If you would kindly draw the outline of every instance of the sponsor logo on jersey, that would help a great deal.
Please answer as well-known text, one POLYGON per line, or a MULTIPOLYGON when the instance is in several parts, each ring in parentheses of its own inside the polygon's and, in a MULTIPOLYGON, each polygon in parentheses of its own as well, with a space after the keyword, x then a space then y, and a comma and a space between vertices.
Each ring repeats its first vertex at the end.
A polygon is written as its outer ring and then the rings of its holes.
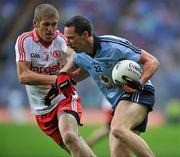
POLYGON ((40 58, 40 55, 36 53, 31 53, 31 57, 34 58, 40 58))
POLYGON ((52 65, 54 66, 42 67, 32 67, 31 70, 37 72, 37 73, 41 73, 54 74, 61 69, 64 65, 63 64, 60 68, 58 65, 52 65))
POLYGON ((94 65, 95 71, 98 72, 102 72, 102 67, 98 65, 94 65))

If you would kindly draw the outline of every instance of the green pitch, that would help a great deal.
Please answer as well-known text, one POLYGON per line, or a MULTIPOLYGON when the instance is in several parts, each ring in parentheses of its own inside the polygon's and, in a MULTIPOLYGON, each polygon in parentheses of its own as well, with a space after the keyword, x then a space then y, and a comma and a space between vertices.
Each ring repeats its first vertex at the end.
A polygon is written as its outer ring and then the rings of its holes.
MULTIPOLYGON (((51 139, 46 137, 36 125, 27 125, 7 124, 0 124, 0 157, 64 157, 69 156, 65 152, 60 149, 51 139)), ((180 157, 180 125, 176 125, 172 126, 168 125, 155 128, 148 128, 146 133, 141 135, 148 143, 152 149, 155 153, 157 157, 180 157)), ((100 142, 93 148, 96 154, 100 157, 109 157, 108 144, 108 137, 100 142)), ((83 137, 87 137, 89 134, 99 126, 83 126, 80 131, 83 137)))

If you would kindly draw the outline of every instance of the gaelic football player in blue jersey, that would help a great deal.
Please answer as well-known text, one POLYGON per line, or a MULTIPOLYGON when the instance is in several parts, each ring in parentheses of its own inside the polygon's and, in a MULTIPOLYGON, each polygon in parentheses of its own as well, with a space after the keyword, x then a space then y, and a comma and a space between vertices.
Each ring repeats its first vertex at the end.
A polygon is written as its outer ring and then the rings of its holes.
POLYGON ((127 40, 122 38, 110 35, 98 36, 93 36, 93 28, 91 22, 83 16, 75 16, 65 22, 64 27, 64 34, 68 41, 68 45, 75 51, 73 56, 62 70, 64 72, 71 72, 79 68, 81 69, 79 74, 73 78, 77 81, 90 75, 93 77, 100 89, 112 106, 114 113, 110 129, 110 151, 111 157, 118 157, 122 156, 129 157, 132 151, 136 155, 142 157, 153 157, 155 156, 144 140, 139 136, 141 132, 145 132, 147 124, 148 113, 153 110, 155 98, 155 90, 150 80, 149 80, 157 70, 159 63, 156 58, 144 50, 136 47, 127 40), (132 60, 142 65, 143 69, 142 75, 139 81, 129 81, 128 84, 120 87, 112 81, 112 69, 117 62, 124 59, 132 60))

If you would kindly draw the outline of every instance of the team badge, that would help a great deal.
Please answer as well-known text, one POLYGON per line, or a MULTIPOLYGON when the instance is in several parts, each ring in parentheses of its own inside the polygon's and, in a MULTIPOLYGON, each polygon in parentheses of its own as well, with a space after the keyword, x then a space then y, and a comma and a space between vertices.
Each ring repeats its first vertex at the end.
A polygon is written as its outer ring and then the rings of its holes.
POLYGON ((100 75, 99 77, 101 81, 105 86, 104 87, 109 90, 114 88, 114 86, 111 82, 111 80, 108 76, 104 75, 100 75))
POLYGON ((57 50, 56 49, 53 53, 53 57, 55 58, 59 58, 61 56, 61 52, 57 50))
POLYGON ((110 80, 106 75, 100 75, 100 80, 105 84, 109 84, 110 80))

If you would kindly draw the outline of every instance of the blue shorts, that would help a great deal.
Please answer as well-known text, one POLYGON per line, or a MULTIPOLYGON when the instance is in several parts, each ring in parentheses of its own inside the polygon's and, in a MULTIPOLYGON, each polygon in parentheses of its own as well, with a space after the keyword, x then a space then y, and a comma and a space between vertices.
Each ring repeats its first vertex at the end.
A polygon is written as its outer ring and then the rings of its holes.
MULTIPOLYGON (((128 100, 139 104, 144 105, 148 107, 148 112, 152 111, 153 109, 153 108, 155 101, 155 90, 152 86, 146 85, 148 86, 144 86, 143 89, 133 93, 128 93, 126 92, 122 94, 118 101, 118 102, 122 100, 128 100)), ((148 120, 148 116, 146 116, 146 117, 140 125, 136 126, 133 130, 139 131, 141 132, 145 132, 148 120)), ((118 106, 115 106, 114 109, 115 112, 115 108, 118 106)))

